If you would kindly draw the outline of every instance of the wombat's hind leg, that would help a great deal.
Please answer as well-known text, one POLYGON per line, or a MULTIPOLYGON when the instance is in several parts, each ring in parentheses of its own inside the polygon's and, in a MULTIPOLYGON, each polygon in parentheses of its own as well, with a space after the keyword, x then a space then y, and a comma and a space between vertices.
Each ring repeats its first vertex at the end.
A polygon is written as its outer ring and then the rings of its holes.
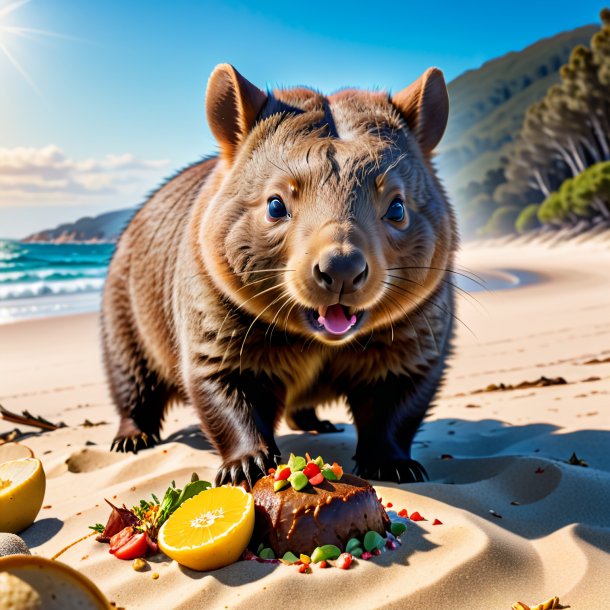
POLYGON ((328 420, 320 420, 317 415, 315 407, 312 406, 299 409, 286 414, 286 420, 290 428, 294 430, 299 430, 320 433, 334 433, 343 432, 343 428, 338 427, 328 420))
POLYGON ((111 450, 119 452, 131 452, 136 453, 141 449, 150 448, 160 442, 160 431, 165 409, 171 397, 171 391, 155 372, 147 369, 145 359, 139 359, 131 372, 119 367, 110 369, 110 390, 121 419, 117 433, 111 445, 111 450))

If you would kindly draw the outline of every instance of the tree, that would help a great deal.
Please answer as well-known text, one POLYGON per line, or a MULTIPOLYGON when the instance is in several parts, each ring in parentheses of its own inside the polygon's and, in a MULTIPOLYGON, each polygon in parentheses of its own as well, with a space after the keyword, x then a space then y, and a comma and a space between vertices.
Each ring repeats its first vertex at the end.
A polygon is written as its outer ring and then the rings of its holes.
POLYGON ((515 228, 518 233, 522 234, 541 227, 541 223, 538 217, 538 212, 541 204, 530 204, 521 211, 515 223, 515 228))

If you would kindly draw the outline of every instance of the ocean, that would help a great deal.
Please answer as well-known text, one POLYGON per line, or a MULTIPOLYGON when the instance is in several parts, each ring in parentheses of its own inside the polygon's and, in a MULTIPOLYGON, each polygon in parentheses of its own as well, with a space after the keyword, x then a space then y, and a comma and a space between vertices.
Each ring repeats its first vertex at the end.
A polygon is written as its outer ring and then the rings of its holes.
POLYGON ((0 240, 0 324, 26 319, 95 311, 99 310, 101 293, 114 244, 27 244, 8 240, 0 240))
MULTIPOLYGON (((0 240, 0 325, 26 319, 99 311, 101 293, 114 247, 114 244, 27 244, 9 240, 0 240)), ((469 293, 487 290, 495 291, 513 288, 538 281, 537 277, 530 273, 513 269, 501 269, 474 277, 469 269, 453 275, 451 280, 464 291, 469 293)))

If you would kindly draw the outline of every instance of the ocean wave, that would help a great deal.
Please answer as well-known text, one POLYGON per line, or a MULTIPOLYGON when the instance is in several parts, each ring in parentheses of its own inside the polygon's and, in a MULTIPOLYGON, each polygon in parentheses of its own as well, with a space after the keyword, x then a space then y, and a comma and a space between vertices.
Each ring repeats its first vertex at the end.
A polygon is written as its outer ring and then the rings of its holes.
POLYGON ((12 300, 55 295, 66 295, 79 293, 98 292, 102 290, 104 283, 104 278, 81 278, 77 279, 60 281, 44 281, 25 283, 17 283, 0 285, 0 301, 8 301, 12 300))
POLYGON ((54 268, 24 271, 4 271, 0 270, 0 286, 4 284, 27 283, 42 281, 56 281, 86 278, 105 278, 107 271, 107 267, 99 267, 97 268, 91 268, 67 270, 55 269, 54 268))

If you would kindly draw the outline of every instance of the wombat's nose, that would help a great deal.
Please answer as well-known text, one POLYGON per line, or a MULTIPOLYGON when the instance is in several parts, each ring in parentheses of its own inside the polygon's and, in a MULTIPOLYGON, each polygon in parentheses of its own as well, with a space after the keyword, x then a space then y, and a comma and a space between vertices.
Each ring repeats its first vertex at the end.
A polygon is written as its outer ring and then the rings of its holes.
POLYGON ((359 249, 355 249, 346 254, 339 253, 335 250, 328 250, 322 253, 318 261, 313 267, 312 273, 318 285, 334 293, 350 293, 361 289, 365 284, 368 274, 368 265, 364 255, 359 249))

